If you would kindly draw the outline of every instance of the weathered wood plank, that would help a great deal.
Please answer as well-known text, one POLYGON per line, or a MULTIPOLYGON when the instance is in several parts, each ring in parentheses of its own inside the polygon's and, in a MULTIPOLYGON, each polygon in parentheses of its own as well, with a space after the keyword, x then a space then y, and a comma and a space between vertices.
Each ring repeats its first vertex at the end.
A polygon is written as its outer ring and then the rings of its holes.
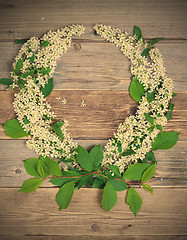
POLYGON ((102 0, 98 1, 92 0, 91 1, 75 0, 63 1, 59 0, 49 1, 42 0, 38 1, 10 0, 7 2, 1 2, 0 10, 0 39, 2 40, 6 39, 25 38, 35 35, 40 35, 50 29, 54 30, 69 24, 84 24, 87 30, 82 38, 95 38, 92 35, 92 28, 96 23, 101 23, 113 26, 131 32, 134 25, 137 25, 141 27, 145 36, 153 38, 161 36, 165 38, 186 38, 186 32, 184 28, 186 21, 186 10, 187 6, 186 1, 181 0, 177 1, 174 0, 166 1, 159 0, 155 1, 143 0, 139 1, 133 0, 129 0, 125 1, 121 0, 102 0))
MULTIPOLYGON (((64 236, 53 235, 51 236, 42 235, 26 234, 28 235, 8 236, 1 236, 1 240, 55 240, 53 239, 58 240, 113 240, 113 239, 118 240, 161 240, 159 239, 166 240, 186 240, 187 238, 187 236, 183 235, 142 235, 138 236, 132 235, 127 236, 123 235, 119 234, 121 235, 105 236, 97 236, 97 239, 96 238, 96 236, 88 235, 64 236)), ((92 231, 97 231, 97 225, 93 225, 95 230, 92 231)))
POLYGON ((82 189, 75 192, 72 201, 67 210, 59 212, 57 204, 55 202, 55 195, 58 189, 57 188, 47 189, 39 189, 35 192, 31 194, 18 193, 18 189, 0 189, 1 196, 0 200, 1 216, 0 223, 1 235, 25 235, 29 234, 40 235, 69 235, 73 236, 80 235, 102 236, 109 237, 117 235, 119 236, 138 235, 187 235, 186 223, 187 205, 186 206, 187 188, 181 188, 176 189, 166 188, 154 188, 154 195, 152 196, 147 192, 142 189, 137 189, 143 200, 143 204, 141 209, 136 218, 130 213, 129 208, 124 202, 124 192, 118 192, 118 202, 110 213, 101 208, 102 191, 94 189, 82 189))
MULTIPOLYGON (((70 48, 61 60, 59 60, 54 76, 55 85, 55 89, 93 89, 116 90, 128 90, 131 78, 129 70, 130 64, 123 54, 114 45, 105 42, 101 43, 94 42, 79 42, 77 41, 73 43, 74 47, 70 48)), ((168 76, 172 78, 174 82, 174 87, 175 91, 187 91, 187 80, 186 82, 187 74, 186 68, 187 62, 187 45, 186 41, 178 42, 172 42, 164 41, 157 45, 163 55, 168 76)), ((0 46, 0 77, 9 77, 9 73, 16 54, 21 46, 14 46, 14 43, 4 42, 0 46)))
MULTIPOLYGON (((125 120, 127 116, 135 113, 137 104, 130 96, 128 91, 114 91, 78 90, 56 90, 47 98, 58 119, 66 119, 69 123, 68 129, 71 135, 75 139, 107 139, 113 137, 113 133, 117 130, 119 124, 125 120), (86 106, 82 108, 80 105, 82 100, 85 100, 86 106), (68 101, 66 105, 61 102, 64 98, 68 101), (55 98, 60 96, 61 100, 55 98)), ((175 109, 173 112, 173 118, 168 123, 165 128, 166 129, 180 132, 180 139, 187 139, 187 100, 187 94, 179 92, 176 97, 172 100, 175 105, 175 109)), ((0 91, 0 117, 1 115, 0 123, 4 123, 9 119, 15 118, 15 114, 12 106, 13 96, 10 91, 0 91)), ((1 126, 0 131, 0 139, 10 139, 5 134, 1 126)))
MULTIPOLYGON (((26 172, 24 168, 22 160, 24 160, 33 157, 38 157, 34 152, 26 148, 25 141, 21 140, 13 141, 15 140, 0 140, 1 153, 0 156, 0 164, 1 168, 0 173, 0 187, 20 187, 25 180, 30 177, 26 172)), ((181 186, 187 186, 187 175, 186 177, 187 163, 186 159, 187 153, 187 142, 179 141, 174 148, 166 151, 156 151, 155 155, 158 162, 157 169, 155 176, 149 183, 153 186, 174 186, 172 187, 181 186)), ((93 140, 86 140, 88 141, 79 140, 78 143, 90 150, 95 144, 100 144, 104 147, 107 141, 93 140)), ((52 185, 46 181, 42 186, 51 187, 52 185)))

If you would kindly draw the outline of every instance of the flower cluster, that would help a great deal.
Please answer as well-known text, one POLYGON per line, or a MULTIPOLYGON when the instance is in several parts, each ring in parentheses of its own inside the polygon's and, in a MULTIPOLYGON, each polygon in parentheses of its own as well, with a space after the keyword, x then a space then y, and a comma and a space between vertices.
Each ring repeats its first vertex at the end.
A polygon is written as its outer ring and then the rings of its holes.
POLYGON ((165 125, 167 121, 165 114, 168 109, 168 104, 172 97, 172 80, 166 76, 162 56, 157 48, 152 48, 149 52, 149 60, 142 55, 142 49, 148 47, 141 37, 138 41, 136 35, 130 37, 126 32, 124 33, 117 29, 112 28, 108 26, 98 24, 93 28, 96 30, 97 34, 119 47, 122 52, 131 62, 131 72, 132 76, 136 77, 143 86, 145 91, 139 103, 138 109, 135 116, 131 116, 126 119, 125 122, 120 124, 114 138, 110 139, 105 148, 104 157, 102 164, 106 166, 109 164, 114 164, 118 166, 121 172, 122 172, 131 164, 145 159, 145 154, 151 150, 152 142, 153 140, 159 132, 159 128, 165 125), (149 115, 153 122, 153 125, 146 118, 145 114, 149 114, 149 115), (148 99, 148 95, 152 95, 155 97, 150 101, 148 99), (129 151, 135 154, 124 154, 129 151))
POLYGON ((58 158, 63 157, 70 157, 76 145, 72 140, 67 132, 67 122, 65 121, 60 127, 63 137, 61 140, 58 135, 54 130, 53 125, 55 116, 53 112, 50 111, 51 107, 47 102, 40 89, 44 87, 49 79, 53 75, 56 65, 57 60, 67 51, 71 44, 71 35, 81 35, 84 31, 84 27, 80 25, 73 25, 53 32, 50 31, 40 39, 33 37, 24 44, 19 53, 13 66, 13 71, 11 75, 14 82, 12 87, 21 89, 16 93, 15 92, 14 108, 17 114, 18 120, 25 131, 30 133, 30 137, 27 143, 27 147, 36 151, 40 155, 58 158))

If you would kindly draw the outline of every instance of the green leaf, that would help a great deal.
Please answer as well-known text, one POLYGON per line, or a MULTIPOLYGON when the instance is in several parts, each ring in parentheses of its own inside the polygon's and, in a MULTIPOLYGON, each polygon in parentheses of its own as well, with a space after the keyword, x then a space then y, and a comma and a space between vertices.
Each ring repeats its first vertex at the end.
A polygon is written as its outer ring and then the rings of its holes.
POLYGON ((29 58, 31 63, 33 63, 35 59, 35 56, 33 52, 33 55, 29 58))
POLYGON ((152 143, 152 150, 158 150, 158 149, 162 150, 166 150, 171 148, 176 144, 178 139, 179 133, 171 131, 164 131, 166 132, 161 132, 157 135, 152 143))
POLYGON ((157 124, 156 127, 156 128, 162 132, 162 126, 157 124))
POLYGON ((151 92, 147 92, 147 99, 148 103, 149 103, 154 100, 155 100, 155 97, 154 92, 149 93, 151 92))
POLYGON ((54 185, 60 186, 60 187, 67 183, 75 180, 75 178, 51 178, 50 183, 52 183, 54 185))
POLYGON ((154 130, 155 126, 154 125, 152 126, 148 129, 150 133, 151 132, 154 130))
POLYGON ((70 181, 72 182, 69 182, 63 185, 60 189, 56 196, 56 201, 60 208, 61 209, 66 209, 69 205, 71 201, 74 191, 74 181, 70 181))
POLYGON ((142 199, 141 198, 137 192, 134 188, 131 188, 128 190, 126 202, 128 206, 129 205, 130 206, 130 210, 132 211, 135 216, 136 216, 141 207, 142 203, 142 199))
POLYGON ((44 98, 50 95, 52 91, 54 86, 53 83, 53 78, 49 78, 51 79, 48 79, 48 83, 44 84, 46 85, 41 89, 42 95, 43 93, 44 98))
POLYGON ((47 157, 43 158, 45 157, 40 156, 40 160, 41 158, 42 160, 45 164, 46 165, 49 172, 51 174, 55 176, 60 176, 58 177, 62 176, 62 172, 57 162, 56 161, 51 159, 47 157))
POLYGON ((23 62, 22 59, 19 59, 16 64, 15 71, 16 74, 18 74, 23 66, 23 62))
POLYGON ((123 152, 122 152, 121 156, 126 156, 136 154, 136 152, 131 149, 127 149, 123 152))
POLYGON ((117 195, 116 191, 113 186, 110 182, 107 182, 105 186, 103 191, 102 204, 103 208, 107 211, 109 211, 114 207, 117 202, 117 195))
POLYGON ((150 48, 145 48, 142 53, 141 56, 143 57, 147 57, 150 50, 150 48))
POLYGON ((167 115, 165 115, 168 121, 169 120, 172 118, 172 112, 171 114, 168 110, 166 114, 167 115))
POLYGON ((50 174, 47 167, 44 162, 40 159, 39 158, 37 169, 38 172, 41 177, 48 177, 50 174))
POLYGON ((153 194, 153 189, 150 185, 146 184, 142 184, 142 187, 146 190, 152 194, 153 194))
POLYGON ((64 122, 58 121, 56 124, 59 128, 63 126, 64 124, 64 122))
POLYGON ((153 117, 151 117, 148 113, 144 113, 144 115, 147 121, 153 125, 154 124, 154 120, 153 117))
POLYGON ((93 175, 88 175, 86 176, 82 176, 81 178, 81 176, 78 178, 77 179, 75 189, 77 190, 81 188, 81 187, 85 185, 87 187, 88 187, 92 184, 95 179, 94 180, 93 175))
POLYGON ((151 165, 148 163, 136 163, 132 165, 125 171, 125 172, 123 176, 124 179, 136 180, 140 180, 144 171, 151 165))
POLYGON ((116 191, 123 191, 127 189, 128 189, 126 182, 120 180, 114 179, 109 179, 108 182, 110 182, 113 186, 116 191))
POLYGON ((142 36, 142 33, 140 28, 139 27, 135 25, 134 27, 133 34, 137 36, 135 37, 139 40, 142 36))
POLYGON ((23 182, 21 189, 20 188, 19 192, 29 193, 34 191, 43 183, 43 179, 41 178, 30 178, 23 182))
POLYGON ((150 166, 143 174, 141 179, 142 183, 144 183, 151 179, 153 177, 156 170, 156 164, 154 164, 150 166))
POLYGON ((25 132, 21 126, 18 120, 16 119, 11 119, 13 120, 8 120, 7 122, 3 124, 3 126, 7 135, 12 138, 16 139, 24 137, 29 135, 29 133, 25 132))
POLYGON ((133 99, 137 102, 140 102, 141 98, 145 91, 143 85, 139 83, 139 82, 135 76, 134 78, 133 76, 132 81, 130 85, 130 94, 133 99))
POLYGON ((115 165, 110 164, 110 168, 111 170, 116 176, 121 177, 121 174, 119 170, 119 167, 115 165))
POLYGON ((174 107, 174 104, 170 102, 170 111, 173 111, 174 107))
POLYGON ((42 47, 47 47, 49 45, 49 41, 43 40, 43 42, 41 44, 42 47))
POLYGON ((13 83, 14 82, 10 79, 6 78, 1 78, 0 80, 0 84, 7 85, 12 85, 13 83))
POLYGON ((93 162, 91 157, 87 151, 87 150, 83 148, 83 147, 79 145, 76 151, 77 153, 76 157, 77 161, 80 165, 80 166, 86 170, 91 172, 93 169, 93 162))
POLYGON ((164 39, 165 38, 156 38, 154 39, 150 42, 150 44, 151 46, 155 44, 164 39))
POLYGON ((27 42, 29 40, 27 39, 22 39, 18 40, 20 39, 16 39, 14 43, 17 44, 23 44, 27 42))
POLYGON ((30 123, 31 122, 27 119, 26 115, 24 119, 24 124, 26 125, 30 123))
POLYGON ((40 159, 35 158, 31 158, 27 160, 22 161, 24 162, 24 165, 26 172, 32 176, 36 177, 40 177, 40 176, 37 169, 38 164, 39 160, 40 159))
POLYGON ((61 128, 56 125, 52 125, 52 128, 57 135, 60 139, 61 140, 63 140, 63 134, 61 128))
POLYGON ((146 158, 149 162, 150 161, 157 163, 157 161, 156 160, 153 152, 147 152, 146 154, 146 158))
POLYGON ((70 171, 64 171, 62 172, 62 176, 69 177, 73 177, 82 175, 78 172, 76 171, 72 171, 68 170, 70 171))
POLYGON ((103 189, 104 185, 104 183, 102 179, 96 178, 95 179, 93 183, 92 188, 96 188, 103 189))
POLYGON ((47 67, 48 68, 42 68, 40 71, 40 73, 44 74, 42 75, 47 75, 51 70, 51 69, 47 67))
POLYGON ((177 94, 173 92, 172 94, 172 98, 176 96, 177 94))
POLYGON ((101 146, 99 145, 97 145, 93 147, 90 152, 90 155, 92 159, 94 168, 98 166, 101 162, 103 159, 103 150, 101 146))
POLYGON ((44 176, 44 171, 42 166, 41 161, 38 161, 37 170, 39 174, 43 179, 44 176))

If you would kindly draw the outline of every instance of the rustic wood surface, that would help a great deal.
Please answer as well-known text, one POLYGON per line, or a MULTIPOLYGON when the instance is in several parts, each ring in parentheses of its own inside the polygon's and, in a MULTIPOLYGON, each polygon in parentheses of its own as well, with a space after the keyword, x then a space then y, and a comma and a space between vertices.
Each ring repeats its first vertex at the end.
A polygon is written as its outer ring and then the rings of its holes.
MULTIPOLYGON (((17 140, 9 139, 0 125, 0 239, 5 240, 61 240, 94 240, 153 240, 163 239, 164 240, 187 239, 187 177, 186 173, 187 165, 187 44, 187 1, 183 0, 151 0, 67 0, 42 0, 38 1, 34 0, 0 0, 0 77, 9 77, 10 67, 21 45, 14 45, 14 40, 35 36, 39 37, 50 29, 55 30, 69 24, 83 24, 86 28, 85 34, 73 39, 72 46, 58 63, 54 76, 55 82, 55 91, 47 98, 58 119, 67 119, 69 123, 69 131, 74 140, 88 149, 97 144, 105 145, 108 138, 112 137, 118 126, 128 116, 135 113, 137 105, 131 98, 128 91, 131 76, 129 72, 130 64, 117 48, 93 33, 93 26, 98 23, 107 24, 132 33, 133 26, 137 25, 141 28, 146 41, 156 37, 165 37, 157 46, 163 55, 168 76, 174 80, 174 91, 178 94, 173 100, 175 106, 173 117, 163 129, 180 132, 179 140, 174 148, 167 151, 156 151, 155 154, 158 161, 158 166, 155 176, 150 182, 154 190, 153 197, 143 189, 137 189, 143 199, 143 206, 135 219, 125 202, 123 191, 118 193, 118 203, 110 213, 105 212, 101 206, 102 190, 84 188, 75 192, 72 202, 67 210, 59 212, 55 199, 57 188, 46 182, 35 192, 31 194, 17 193, 21 183, 29 177, 24 169, 22 160, 38 156, 32 151, 27 149, 25 145, 26 138, 17 140), (66 106, 56 99, 57 95, 68 100, 66 106), (81 100, 85 100, 86 104, 84 108, 80 106, 81 100)), ((13 94, 4 87, 0 85, 0 124, 16 117, 12 107, 13 94)))

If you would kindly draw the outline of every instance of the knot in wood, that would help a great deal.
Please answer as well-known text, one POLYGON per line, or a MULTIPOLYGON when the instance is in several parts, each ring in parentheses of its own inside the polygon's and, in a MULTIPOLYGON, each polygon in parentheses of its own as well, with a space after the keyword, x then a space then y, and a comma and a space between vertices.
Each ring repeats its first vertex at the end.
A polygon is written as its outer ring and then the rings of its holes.
POLYGON ((100 230, 100 228, 97 224, 93 224, 91 227, 92 230, 96 232, 100 230))

